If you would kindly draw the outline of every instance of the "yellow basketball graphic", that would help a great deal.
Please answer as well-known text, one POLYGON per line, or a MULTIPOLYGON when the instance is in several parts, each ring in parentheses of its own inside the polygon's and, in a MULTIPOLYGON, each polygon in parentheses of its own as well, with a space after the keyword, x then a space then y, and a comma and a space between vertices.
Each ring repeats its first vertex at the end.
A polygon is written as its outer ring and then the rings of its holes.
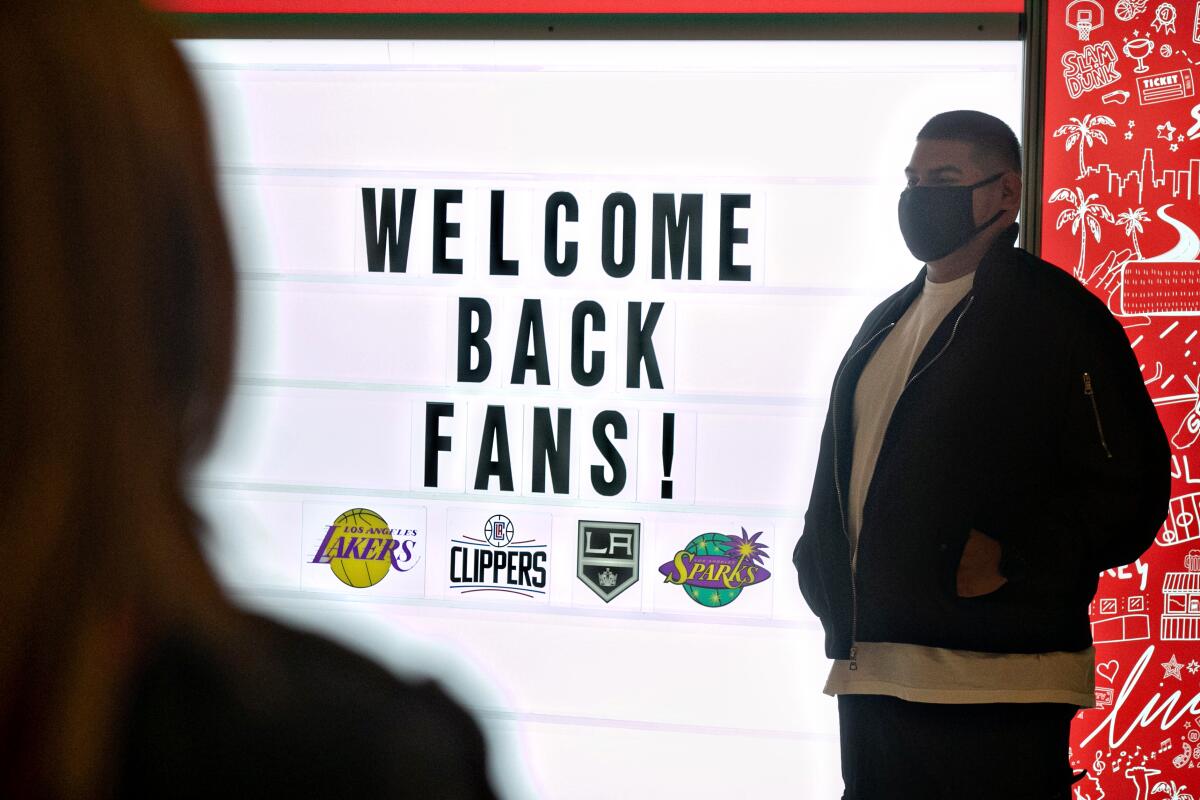
POLYGON ((343 583, 354 588, 364 588, 375 585, 386 577, 390 568, 393 537, 386 521, 373 511, 362 508, 353 508, 339 515, 333 524, 338 528, 328 537, 324 555, 328 557, 331 571, 343 583))

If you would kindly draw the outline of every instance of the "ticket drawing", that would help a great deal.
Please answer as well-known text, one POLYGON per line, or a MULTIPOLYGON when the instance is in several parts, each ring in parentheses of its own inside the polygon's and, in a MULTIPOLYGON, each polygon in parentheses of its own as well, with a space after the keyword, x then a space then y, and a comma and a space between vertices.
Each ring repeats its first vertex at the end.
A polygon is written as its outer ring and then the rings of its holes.
POLYGON ((1192 70, 1189 68, 1140 77, 1136 79, 1139 102, 1143 105, 1153 104, 1191 97, 1194 93, 1194 83, 1192 70))
POLYGON ((1175 315, 1194 315, 1200 312, 1200 262, 1163 262, 1131 261, 1126 264, 1118 300, 1123 314, 1142 314, 1158 316, 1175 315))

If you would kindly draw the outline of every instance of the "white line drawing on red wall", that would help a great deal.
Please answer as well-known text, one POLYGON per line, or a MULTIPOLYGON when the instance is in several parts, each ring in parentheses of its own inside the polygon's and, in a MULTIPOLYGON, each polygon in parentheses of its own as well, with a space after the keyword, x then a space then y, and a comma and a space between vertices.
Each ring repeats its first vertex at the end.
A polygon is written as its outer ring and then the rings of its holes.
POLYGON ((1131 96, 1129 92, 1125 90, 1114 90, 1101 97, 1102 103, 1107 104, 1114 104, 1123 105, 1131 96))
POLYGON ((1153 768, 1141 766, 1129 766, 1123 774, 1135 785, 1136 793, 1134 800, 1150 800, 1150 778, 1162 773, 1161 771, 1153 768))
POLYGON ((1147 76, 1138 77, 1136 81, 1139 103, 1144 106, 1177 100, 1193 96, 1194 92, 1194 76, 1191 67, 1147 76))
MULTIPOLYGON (((1103 800, 1106 796, 1098 778, 1095 773, 1090 773, 1084 778, 1094 785, 1085 791, 1081 785, 1077 784, 1074 788, 1074 800, 1103 800)), ((1099 763, 1103 766, 1103 761, 1099 763)))
POLYGON ((1173 678, 1182 682, 1182 671, 1184 664, 1178 661, 1174 652, 1168 661, 1161 664, 1164 670, 1164 681, 1168 678, 1173 678))
POLYGON ((1196 401, 1181 422, 1171 440, 1173 447, 1178 450, 1189 449, 1200 436, 1200 391, 1197 391, 1197 382, 1184 375, 1184 380, 1197 395, 1196 401))
MULTIPOLYGON (((1113 305, 1121 289, 1124 265, 1134 256, 1131 249, 1125 248, 1120 251, 1112 250, 1109 253, 1082 283, 1106 294, 1110 311, 1120 317, 1121 311, 1113 305)), ((1125 318, 1120 321, 1127 330, 1149 324, 1150 317, 1138 317, 1136 323, 1125 318)))
POLYGON ((1145 614, 1126 614, 1106 619, 1093 621, 1091 625, 1094 644, 1106 643, 1125 642, 1145 640, 1150 638, 1149 627, 1149 616, 1145 614))
POLYGON ((1137 61, 1138 63, 1134 69, 1134 73, 1141 74, 1146 72, 1150 69, 1145 65, 1144 60, 1154 51, 1154 43, 1150 38, 1138 36, 1136 31, 1135 38, 1131 40, 1126 39, 1123 45, 1122 52, 1128 57, 1137 61))
POLYGON ((1131 182, 1137 185, 1137 203, 1143 202, 1143 193, 1146 188, 1165 188, 1173 198, 1200 199, 1200 158, 1189 159, 1189 166, 1185 169, 1165 169, 1158 171, 1155 166, 1155 157, 1152 149, 1148 147, 1143 150, 1143 158, 1139 169, 1130 171, 1122 175, 1112 170, 1109 164, 1103 163, 1095 167, 1088 167, 1088 172, 1106 176, 1107 191, 1123 199, 1131 182))
MULTIPOLYGON (((1113 703, 1114 691, 1113 687, 1120 667, 1119 661, 1115 659, 1111 659, 1096 664, 1096 673, 1097 677, 1107 683, 1107 686, 1096 685, 1094 690, 1096 704, 1098 708, 1110 707, 1113 703)), ((1100 756, 1099 750, 1096 757, 1100 756)))
POLYGON ((1190 722, 1185 722, 1185 727, 1188 729, 1181 739, 1181 753, 1173 757, 1172 765, 1178 769, 1187 768, 1194 768, 1200 765, 1200 730, 1192 726, 1190 722))
POLYGON ((1172 454, 1171 474, 1173 478, 1189 484, 1200 484, 1200 475, 1193 477, 1191 474, 1189 458, 1187 454, 1172 454))
MULTIPOLYGON (((1145 591, 1149 567, 1139 556, 1133 563, 1105 570, 1101 575, 1120 580, 1137 580, 1139 584, 1139 591, 1145 591)), ((1131 606, 1125 609, 1129 611, 1142 610, 1131 606)), ((1126 598, 1127 602, 1135 598, 1131 596, 1126 598)))
POLYGON ((1091 231, 1098 244, 1101 238, 1099 219, 1114 223, 1114 217, 1106 206, 1095 201, 1100 195, 1093 193, 1086 195, 1077 186, 1075 189, 1061 188, 1052 193, 1049 199, 1050 203, 1065 201, 1071 203, 1072 207, 1063 210, 1059 215, 1056 222, 1056 229, 1061 229, 1067 222, 1071 222, 1071 232, 1080 236, 1080 257, 1074 272, 1075 277, 1082 280, 1086 258, 1087 232, 1091 231))
MULTIPOLYGON (((1171 546, 1200 539, 1200 526, 1197 521, 1200 516, 1200 507, 1197 503, 1200 493, 1188 493, 1171 499, 1167 518, 1155 540, 1162 546, 1171 546)), ((1171 593, 1177 593, 1183 590, 1177 587, 1187 586, 1194 582, 1200 585, 1200 578, 1171 578, 1167 576, 1194 575, 1190 570, 1183 573, 1178 572, 1168 573, 1164 577, 1164 608, 1168 607, 1165 599, 1168 583, 1173 586, 1171 593)), ((1171 629, 1195 630, 1197 636, 1185 638, 1200 638, 1200 604, 1196 612, 1176 612, 1180 613, 1194 613, 1198 616, 1195 622, 1173 624, 1171 629)))
POLYGON ((1124 22, 1128 22, 1146 10, 1148 4, 1148 0, 1118 0, 1114 8, 1114 12, 1118 19, 1124 22))
POLYGON ((1200 2, 1197 2, 1196 7, 1196 15, 1193 27, 1192 41, 1195 43, 1200 43, 1200 2))
POLYGON ((1187 788, 1185 785, 1176 785, 1175 781, 1161 781, 1155 784, 1151 791, 1156 795, 1161 792, 1163 793, 1163 800, 1194 800, 1193 794, 1182 791, 1187 788))
MULTIPOLYGON (((1192 549, 1184 559, 1185 571, 1165 573, 1163 584, 1163 612, 1160 622, 1160 639, 1167 641, 1200 641, 1200 550, 1192 549)), ((1190 501, 1178 510, 1173 500, 1170 517, 1173 521, 1180 514, 1196 514, 1195 495, 1189 495, 1178 499, 1190 501)), ((1194 519, 1191 523, 1194 529, 1194 519)))
POLYGON ((1097 126, 1104 126, 1115 127, 1115 122, 1111 117, 1104 115, 1095 115, 1085 114, 1083 118, 1071 117, 1069 123, 1060 126, 1052 133, 1055 138, 1066 136, 1065 149, 1069 151, 1074 146, 1078 145, 1079 174, 1076 180, 1082 180, 1088 173, 1088 169, 1085 164, 1084 157, 1085 148, 1093 145, 1094 141, 1098 141, 1104 144, 1108 144, 1107 134, 1097 126))
POLYGON ((1066 25, 1077 31, 1079 41, 1088 41, 1091 32, 1103 26, 1104 22, 1104 13, 1103 8, 1097 0, 1073 0, 1066 6, 1066 25))
POLYGON ((1196 105, 1191 108, 1190 115, 1195 121, 1187 132, 1187 137, 1189 141, 1200 138, 1200 105, 1196 105))
POLYGON ((1150 218, 1143 208, 1139 207, 1135 209, 1131 208, 1117 215, 1116 224, 1124 226, 1125 235, 1131 237, 1134 255, 1137 260, 1142 260, 1142 255, 1137 237, 1138 233, 1144 232, 1143 223, 1148 222, 1150 218))
MULTIPOLYGON (((1174 204, 1168 203, 1159 207, 1155 215, 1162 221, 1175 228, 1180 240, 1172 247, 1161 254, 1127 262, 1123 267, 1117 306, 1122 315, 1161 316, 1189 316, 1200 315, 1200 262, 1196 261, 1200 253, 1200 237, 1187 225, 1167 212, 1174 204)), ((1200 178, 1200 159, 1192 159, 1189 170, 1176 172, 1176 190, 1181 172, 1189 175, 1188 193, 1192 191, 1190 175, 1194 169, 1200 178)))
POLYGON ((1156 8, 1155 17, 1151 24, 1154 29, 1160 33, 1167 36, 1176 34, 1177 11, 1171 3, 1163 2, 1156 8))
MULTIPOLYGON (((1148 386, 1160 380, 1164 373, 1163 366, 1161 361, 1156 361, 1154 373, 1150 378, 1144 380, 1144 384, 1148 386)), ((1142 365, 1142 371, 1146 368, 1142 365)))
POLYGON ((1118 57, 1113 45, 1106 41, 1095 44, 1085 45, 1080 52, 1067 50, 1060 59, 1064 69, 1063 75, 1067 91, 1072 99, 1076 99, 1086 92, 1092 91, 1109 85, 1120 79, 1121 75, 1116 69, 1118 57))

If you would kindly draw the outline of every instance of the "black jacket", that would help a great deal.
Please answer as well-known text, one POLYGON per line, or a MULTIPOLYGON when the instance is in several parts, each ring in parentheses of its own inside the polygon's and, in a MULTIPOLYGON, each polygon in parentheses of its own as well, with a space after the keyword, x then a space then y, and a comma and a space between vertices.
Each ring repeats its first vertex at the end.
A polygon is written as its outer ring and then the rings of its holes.
POLYGON ((1170 448, 1123 330, 1102 303, 1068 274, 1014 246, 1015 224, 999 238, 980 263, 971 291, 937 328, 915 365, 888 425, 863 510, 854 580, 845 521, 853 442, 852 408, 857 380, 875 348, 922 290, 926 271, 870 313, 841 363, 835 379, 804 529, 792 555, 804 599, 823 624, 829 658, 848 658, 854 641, 888 641, 985 652, 1022 653, 1081 650, 1092 644, 1088 609, 1101 571, 1134 561, 1151 543, 1166 513, 1170 495, 1170 448), (1001 572, 1010 580, 993 593, 971 599, 956 595, 956 570, 970 529, 977 529, 1002 543, 1001 572))

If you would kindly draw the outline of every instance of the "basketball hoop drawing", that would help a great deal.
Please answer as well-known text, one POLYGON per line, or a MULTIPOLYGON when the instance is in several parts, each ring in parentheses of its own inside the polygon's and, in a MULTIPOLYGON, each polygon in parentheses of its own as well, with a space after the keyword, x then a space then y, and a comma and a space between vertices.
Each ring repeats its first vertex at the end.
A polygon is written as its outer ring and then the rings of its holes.
POLYGON ((1103 26, 1104 22, 1104 13, 1103 8, 1098 0, 1074 0, 1066 6, 1066 25, 1077 31, 1079 41, 1089 41, 1091 32, 1103 26))

